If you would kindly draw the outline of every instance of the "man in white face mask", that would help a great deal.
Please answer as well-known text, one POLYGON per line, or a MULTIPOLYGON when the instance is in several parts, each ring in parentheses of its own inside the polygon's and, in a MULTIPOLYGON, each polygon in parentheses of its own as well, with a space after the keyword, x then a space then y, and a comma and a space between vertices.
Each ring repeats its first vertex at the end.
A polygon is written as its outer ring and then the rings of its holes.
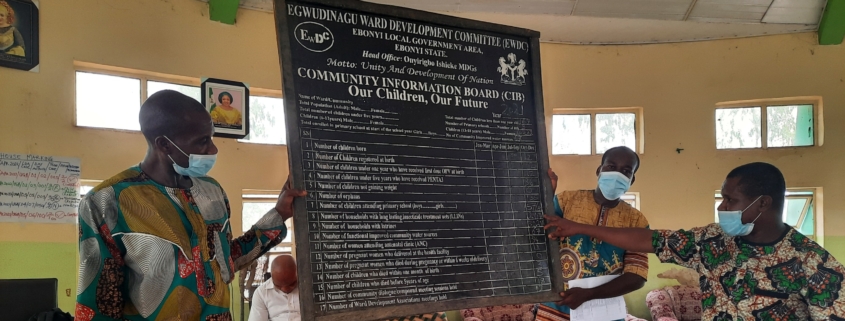
POLYGON ((608 228, 582 224, 547 214, 547 228, 556 228, 548 237, 558 238, 576 234, 586 234, 630 251, 654 252, 662 262, 676 264, 696 270, 701 276, 702 306, 702 320, 845 320, 845 290, 843 284, 845 268, 822 247, 783 222, 783 210, 786 189, 783 175, 775 166, 765 163, 752 163, 738 167, 729 173, 722 186, 723 201, 718 208, 720 221, 711 225, 684 230, 651 230, 643 228, 608 228))
POLYGON ((139 119, 142 132, 148 144, 147 154, 142 162, 112 177, 93 189, 81 202, 79 212, 79 243, 80 259, 79 286, 75 316, 78 321, 103 320, 231 320, 229 284, 235 273, 285 238, 286 232, 284 221, 292 216, 292 203, 295 197, 304 196, 306 192, 292 189, 286 183, 275 207, 239 238, 232 239, 229 202, 220 184, 207 175, 214 164, 218 150, 212 140, 213 130, 210 116, 199 102, 176 91, 161 91, 150 96, 141 107, 139 119))
MULTIPOLYGON (((621 275, 605 285, 591 289, 571 288, 566 287, 561 294, 561 301, 545 303, 540 306, 537 315, 537 321, 550 321, 569 320, 570 309, 575 309, 585 302, 590 300, 620 296, 639 289, 644 286, 648 273, 648 262, 646 254, 628 251, 585 235, 571 235, 562 239, 560 245, 560 257, 564 281, 607 275, 621 275)), ((598 185, 592 190, 565 191, 556 195, 554 201, 556 216, 585 224, 615 227, 648 227, 648 222, 642 213, 632 207, 621 199, 635 180, 635 173, 639 167, 639 156, 628 147, 616 147, 608 150, 602 155, 602 162, 596 170, 598 185)), ((556 189, 557 176, 550 170, 553 185, 556 189)))

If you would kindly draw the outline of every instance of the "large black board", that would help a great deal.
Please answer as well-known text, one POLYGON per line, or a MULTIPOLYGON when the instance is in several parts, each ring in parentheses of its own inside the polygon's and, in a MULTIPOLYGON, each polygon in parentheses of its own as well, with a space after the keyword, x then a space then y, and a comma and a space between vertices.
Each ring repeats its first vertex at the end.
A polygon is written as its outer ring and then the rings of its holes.
POLYGON ((556 244, 544 237, 542 214, 552 212, 551 187, 545 172, 548 166, 537 32, 396 7, 341 0, 275 0, 276 23, 284 85, 289 156, 294 185, 309 190, 308 199, 295 203, 296 248, 300 279, 300 295, 304 320, 367 320, 479 306, 554 301, 562 284, 556 244))

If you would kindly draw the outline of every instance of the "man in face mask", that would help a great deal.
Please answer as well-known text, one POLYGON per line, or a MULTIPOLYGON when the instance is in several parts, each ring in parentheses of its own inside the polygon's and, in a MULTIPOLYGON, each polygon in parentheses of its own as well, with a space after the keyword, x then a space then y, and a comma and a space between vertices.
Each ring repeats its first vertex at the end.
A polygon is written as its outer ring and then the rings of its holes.
MULTIPOLYGON (((590 300, 620 296, 639 289, 644 286, 648 273, 648 262, 646 254, 628 251, 585 235, 570 235, 560 240, 560 257, 564 281, 607 275, 621 275, 604 285, 589 289, 565 287, 565 291, 561 293, 561 301, 541 304, 537 314, 537 320, 543 321, 569 320, 570 309, 575 309, 585 302, 590 300)), ((628 147, 616 147, 608 150, 602 155, 602 162, 596 170, 598 183, 596 189, 588 190, 565 191, 556 195, 554 199, 556 217, 563 217, 580 223, 600 226, 623 227, 647 227, 648 223, 643 214, 620 199, 635 180, 635 173, 639 167, 639 156, 628 147)), ((556 188, 557 176, 550 170, 553 188, 556 188)))
POLYGON ((214 130, 208 113, 196 100, 174 91, 161 91, 150 96, 141 107, 139 121, 148 145, 147 153, 140 165, 132 167, 103 182, 86 195, 79 208, 79 242, 80 260, 76 320, 231 320, 229 284, 235 273, 285 238, 286 232, 284 221, 291 217, 293 198, 304 196, 304 191, 291 189, 289 182, 284 187, 276 206, 240 237, 232 239, 229 202, 219 183, 207 175, 215 162, 218 150, 212 140, 214 130))
POLYGON ((718 208, 719 222, 707 226, 678 231, 637 228, 620 229, 592 226, 549 215, 547 228, 557 228, 548 235, 553 239, 578 234, 586 234, 630 251, 654 252, 662 262, 676 264, 696 270, 701 276, 702 306, 702 320, 845 320, 845 290, 843 286, 845 268, 823 248, 783 222, 783 210, 786 190, 783 175, 775 166, 765 163, 752 163, 738 167, 729 173, 722 186, 723 201, 718 208))

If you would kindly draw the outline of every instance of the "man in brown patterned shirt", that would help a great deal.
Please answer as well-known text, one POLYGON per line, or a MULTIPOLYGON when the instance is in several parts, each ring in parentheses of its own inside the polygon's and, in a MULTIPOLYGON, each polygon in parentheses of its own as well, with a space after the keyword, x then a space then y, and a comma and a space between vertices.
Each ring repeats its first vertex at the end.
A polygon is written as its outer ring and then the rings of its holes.
POLYGON ((729 173, 722 187, 723 202, 719 206, 720 222, 686 231, 652 230, 641 228, 609 228, 582 224, 547 214, 547 228, 556 228, 548 237, 557 238, 577 234, 586 234, 631 251, 652 251, 664 262, 673 263, 696 270, 701 276, 703 320, 845 320, 845 290, 842 286, 845 268, 823 248, 783 222, 783 210, 786 189, 783 175, 775 166, 765 163, 752 163, 738 167, 729 173))
MULTIPOLYGON (((646 254, 629 251, 582 234, 569 236, 561 239, 560 248, 561 271, 564 281, 608 275, 621 275, 615 279, 601 286, 589 289, 577 288, 567 288, 561 295, 561 301, 541 304, 537 313, 537 321, 561 321, 570 319, 570 308, 575 309, 585 302, 590 300, 620 296, 639 289, 644 286, 648 273, 648 260, 646 254)), ((618 227, 648 227, 648 222, 642 213, 620 199, 635 180, 635 173, 639 167, 639 157, 634 151, 626 147, 614 147, 604 153, 601 163, 595 171, 598 178, 597 188, 588 190, 565 191, 556 195, 554 201, 556 217, 564 217, 572 221, 599 226, 618 227)), ((550 171, 553 187, 556 188, 556 176, 550 171)))

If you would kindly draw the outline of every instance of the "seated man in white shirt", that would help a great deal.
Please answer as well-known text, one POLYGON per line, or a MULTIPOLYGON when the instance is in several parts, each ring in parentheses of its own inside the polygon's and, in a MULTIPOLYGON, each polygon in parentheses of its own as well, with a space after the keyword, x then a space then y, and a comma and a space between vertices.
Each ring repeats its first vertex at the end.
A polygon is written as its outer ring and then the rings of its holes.
POLYGON ((249 321, 301 321, 296 264, 294 258, 289 255, 282 255, 275 258, 271 264, 271 278, 260 285, 253 295, 249 321))

